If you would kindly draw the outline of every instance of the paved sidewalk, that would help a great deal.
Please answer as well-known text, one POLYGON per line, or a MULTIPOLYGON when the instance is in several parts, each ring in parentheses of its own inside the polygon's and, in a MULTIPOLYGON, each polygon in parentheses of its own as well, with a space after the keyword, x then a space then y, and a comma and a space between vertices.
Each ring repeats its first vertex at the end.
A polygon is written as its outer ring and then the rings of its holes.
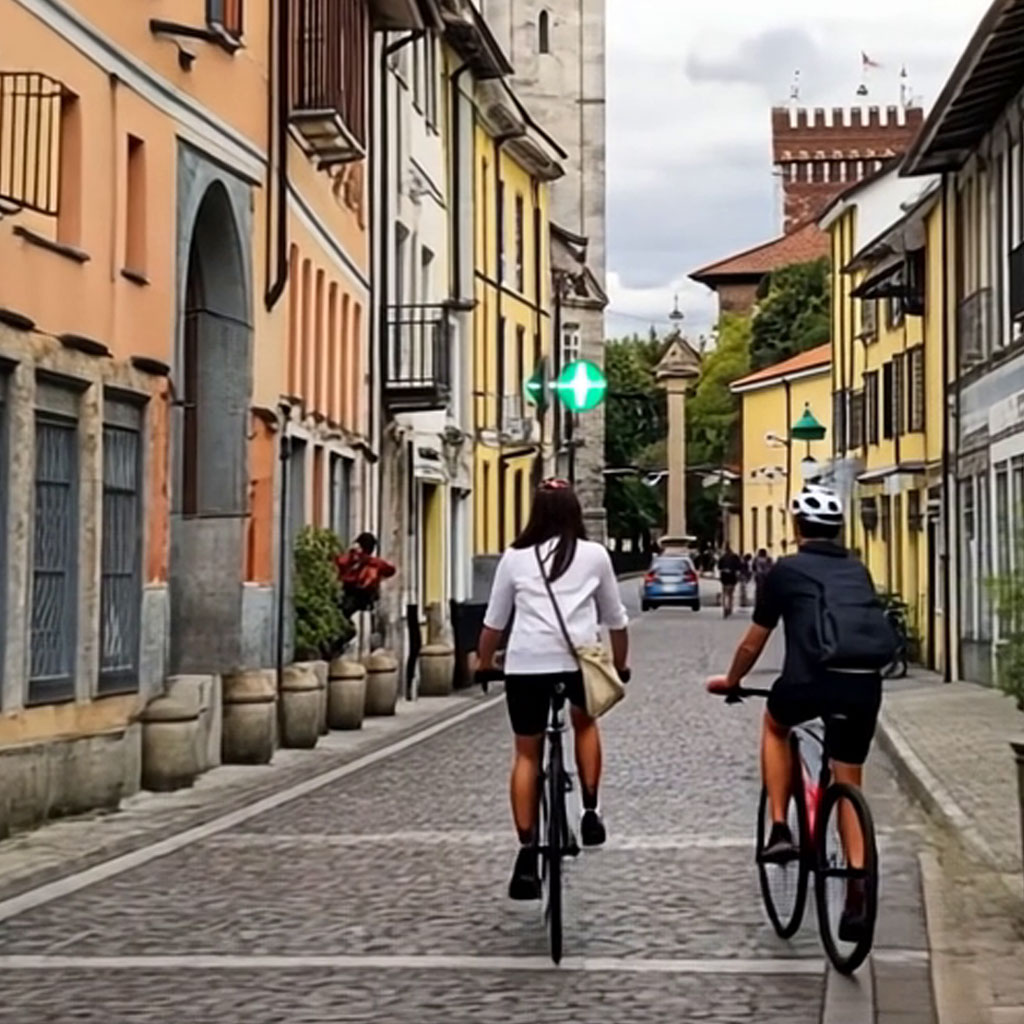
POLYGON ((124 800, 117 812, 100 812, 50 822, 34 830, 18 833, 0 843, 0 900, 4 899, 149 844, 256 801, 275 792, 316 777, 455 716, 487 701, 476 688, 445 698, 430 698, 412 702, 400 701, 394 718, 367 718, 361 731, 329 733, 313 750, 278 749, 270 766, 223 766, 202 775, 191 788, 168 793, 140 792, 124 800))
POLYGON ((994 690, 968 683, 946 684, 936 675, 916 669, 907 681, 889 683, 880 722, 880 741, 897 763, 904 781, 932 814, 958 834, 970 852, 1003 875, 1022 876, 1021 834, 1015 760, 1009 742, 1024 738, 1024 715, 1017 711, 1012 701, 994 690))
POLYGON ((1024 719, 1011 700, 990 689, 965 683, 947 685, 933 674, 915 670, 909 680, 889 683, 879 727, 879 743, 890 755, 904 786, 916 796, 950 837, 922 864, 929 930, 932 941, 933 973, 940 1024, 1024 1024, 1024 883, 1015 760, 1009 743, 1024 736, 1024 719))

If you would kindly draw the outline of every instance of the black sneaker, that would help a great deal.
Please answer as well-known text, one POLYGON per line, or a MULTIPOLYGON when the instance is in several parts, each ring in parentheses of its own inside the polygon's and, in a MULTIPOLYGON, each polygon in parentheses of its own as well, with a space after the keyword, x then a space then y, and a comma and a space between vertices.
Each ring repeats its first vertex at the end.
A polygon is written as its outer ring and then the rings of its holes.
POLYGON ((849 882, 846 901, 840 920, 838 931, 838 938, 843 942, 857 944, 866 938, 868 927, 865 884, 862 880, 854 879, 849 882))
POLYGON ((583 815, 580 827, 581 840, 584 847, 594 848, 604 845, 607 837, 605 827, 597 810, 586 810, 583 815))
POLYGON ((526 901, 539 900, 541 896, 541 884, 538 872, 538 852, 535 846, 523 846, 518 854, 512 878, 509 885, 509 899, 516 901, 526 901))
POLYGON ((761 854, 761 862, 784 865, 798 859, 799 851, 794 841, 788 823, 773 823, 768 843, 761 854))

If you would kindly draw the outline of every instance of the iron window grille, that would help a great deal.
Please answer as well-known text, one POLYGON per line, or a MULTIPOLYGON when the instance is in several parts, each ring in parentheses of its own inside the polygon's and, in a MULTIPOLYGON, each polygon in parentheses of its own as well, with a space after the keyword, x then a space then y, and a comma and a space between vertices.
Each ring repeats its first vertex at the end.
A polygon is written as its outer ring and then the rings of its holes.
POLYGON ((44 412, 36 412, 35 493, 33 560, 31 600, 29 703, 44 703, 73 699, 77 617, 77 562, 78 486, 77 422, 73 419, 44 412))
POLYGON ((908 358, 909 368, 908 379, 909 431, 914 432, 919 432, 925 429, 925 354, 923 346, 918 346, 908 352, 908 358))
POLYGON ((101 694, 133 691, 138 689, 142 590, 141 570, 142 554, 142 477, 141 410, 123 403, 107 402, 107 421, 103 430, 103 494, 102 519, 100 665, 99 690, 101 694))

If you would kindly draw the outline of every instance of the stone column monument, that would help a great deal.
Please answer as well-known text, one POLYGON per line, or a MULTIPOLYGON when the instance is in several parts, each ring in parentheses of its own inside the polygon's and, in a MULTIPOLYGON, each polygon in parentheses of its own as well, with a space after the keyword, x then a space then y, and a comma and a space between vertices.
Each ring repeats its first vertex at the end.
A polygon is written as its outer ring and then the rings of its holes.
POLYGON ((667 520, 667 537, 677 541, 688 537, 686 507, 686 394, 700 373, 700 357, 680 332, 676 331, 669 337, 666 350, 656 369, 656 379, 667 389, 669 429, 667 456, 667 467, 669 476, 667 520))

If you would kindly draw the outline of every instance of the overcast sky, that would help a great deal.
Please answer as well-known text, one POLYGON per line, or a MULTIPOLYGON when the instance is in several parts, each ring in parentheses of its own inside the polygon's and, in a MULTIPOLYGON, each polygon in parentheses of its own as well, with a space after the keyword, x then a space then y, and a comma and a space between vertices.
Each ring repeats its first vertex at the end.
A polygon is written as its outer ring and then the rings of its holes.
POLYGON ((645 330, 652 321, 662 328, 677 291, 692 334, 706 328, 715 313, 712 293, 687 279, 690 270, 770 238, 780 231, 780 202, 771 170, 770 107, 787 102, 795 68, 801 71, 801 102, 808 107, 898 103, 900 69, 906 64, 913 92, 930 108, 991 0, 901 0, 862 0, 856 5, 822 0, 608 0, 609 288, 612 314, 607 323, 611 336, 645 330), (884 66, 869 76, 870 98, 858 100, 862 51, 884 66))

